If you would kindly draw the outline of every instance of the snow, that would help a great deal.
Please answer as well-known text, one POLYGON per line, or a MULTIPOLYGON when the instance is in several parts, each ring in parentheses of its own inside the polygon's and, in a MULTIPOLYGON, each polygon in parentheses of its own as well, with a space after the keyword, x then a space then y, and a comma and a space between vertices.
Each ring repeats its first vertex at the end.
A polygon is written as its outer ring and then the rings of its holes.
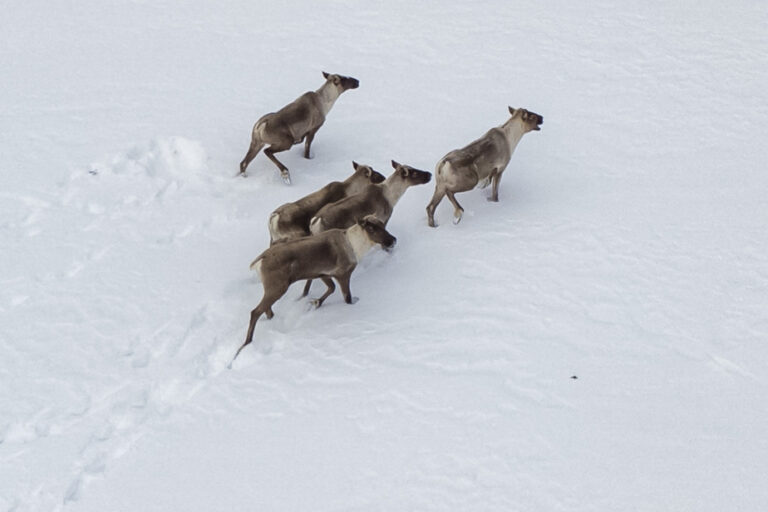
POLYGON ((768 7, 750 1, 628 5, 484 1, 467 3, 405 2, 143 2, 11 3, 0 21, 0 219, 0 511, 209 510, 765 510, 768 506, 768 410, 765 406, 768 326, 768 183, 764 134, 768 128, 768 7), (455 227, 447 200, 436 209, 437 229, 427 228, 425 211, 433 183, 406 191, 387 228, 399 239, 395 251, 370 253, 351 278, 356 305, 345 305, 338 291, 314 311, 295 285, 275 306, 275 318, 257 323, 254 341, 227 370, 263 290, 247 266, 268 244, 267 217, 274 208, 351 174, 353 159, 389 175, 391 159, 431 172, 438 158, 507 120, 507 106, 527 108, 544 116, 543 130, 524 136, 501 183, 499 204, 486 201, 488 189, 458 195, 466 215, 455 227), (305 161, 300 146, 278 156, 293 174, 290 188, 262 153, 251 163, 246 180, 236 176, 255 119, 322 85, 321 70, 360 78, 360 87, 339 97, 305 161))

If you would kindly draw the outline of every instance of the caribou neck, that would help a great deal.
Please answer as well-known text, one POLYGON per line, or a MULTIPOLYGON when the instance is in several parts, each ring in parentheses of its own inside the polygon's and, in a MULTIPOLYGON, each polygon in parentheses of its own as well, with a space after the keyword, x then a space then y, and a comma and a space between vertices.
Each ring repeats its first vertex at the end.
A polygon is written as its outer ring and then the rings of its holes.
POLYGON ((370 240, 363 229, 359 224, 355 224, 346 230, 346 236, 348 241, 354 252, 356 261, 360 262, 368 251, 376 244, 370 240))
POLYGON ((389 204, 394 207, 408 187, 410 185, 396 173, 387 178, 381 185, 383 188, 384 195, 389 204))
POLYGON ((516 118, 510 119, 500 127, 504 133, 510 147, 510 151, 513 152, 522 137, 525 133, 525 129, 522 121, 516 118))
POLYGON ((316 92, 320 100, 320 104, 324 115, 327 115, 340 95, 340 92, 336 86, 330 81, 326 81, 316 92))

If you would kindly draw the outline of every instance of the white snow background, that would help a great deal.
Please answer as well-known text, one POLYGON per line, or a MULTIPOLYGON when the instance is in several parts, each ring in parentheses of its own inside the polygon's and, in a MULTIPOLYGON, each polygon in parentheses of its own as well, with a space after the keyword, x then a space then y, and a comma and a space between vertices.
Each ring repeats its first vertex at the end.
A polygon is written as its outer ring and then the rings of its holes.
POLYGON ((603 2, 536 1, 410 2, 11 1, 3 3, 0 32, 0 511, 736 511, 768 511, 768 171, 768 3, 755 1, 603 2), (460 194, 465 219, 454 227, 447 199, 437 210, 438 229, 427 228, 425 211, 434 183, 408 190, 387 227, 399 240, 394 253, 372 252, 352 277, 356 305, 345 305, 338 290, 319 310, 310 310, 297 284, 275 306, 275 318, 258 322, 254 344, 227 370, 263 290, 247 266, 268 245, 267 216, 275 207, 352 173, 352 159, 389 174, 391 158, 431 172, 440 157, 506 120, 508 104, 544 115, 543 130, 524 136, 501 183, 499 204, 486 202, 487 190, 460 194), (263 153, 252 162, 246 179, 235 177, 255 119, 322 85, 322 70, 355 76, 362 85, 339 98, 305 161, 300 145, 279 156, 292 171, 294 186, 285 186, 263 153))

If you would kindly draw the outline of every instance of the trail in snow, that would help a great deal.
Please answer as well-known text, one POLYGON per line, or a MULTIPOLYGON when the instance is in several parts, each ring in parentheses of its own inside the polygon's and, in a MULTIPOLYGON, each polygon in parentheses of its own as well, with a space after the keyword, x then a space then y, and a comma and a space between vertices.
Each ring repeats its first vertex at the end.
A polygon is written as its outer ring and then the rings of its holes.
POLYGON ((214 357, 216 350, 230 350, 215 341, 225 335, 208 322, 207 294, 186 303, 168 287, 176 280, 200 284, 204 276, 191 274, 184 252, 199 250, 199 244, 214 243, 216 223, 230 214, 222 209, 209 217, 198 215, 201 208, 208 210, 224 180, 211 175, 205 150, 198 144, 179 137, 155 140, 73 174, 50 201, 22 200, 29 209, 15 227, 56 254, 32 281, 19 279, 4 283, 3 302, 13 308, 6 318, 29 318, 37 321, 5 323, 6 340, 35 340, 31 343, 3 343, 4 376, 2 442, 7 449, 4 480, 21 486, 21 494, 36 497, 24 506, 48 508, 78 499, 83 483, 105 470, 111 460, 124 454, 143 433, 142 424, 164 417, 193 394, 205 380, 222 369, 214 357), (27 447, 48 444, 67 447, 69 462, 51 459, 27 447), (157 283, 156 271, 170 279, 157 283), (24 374, 42 376, 31 382, 24 374), (137 266, 136 253, 140 253, 142 263, 137 266))

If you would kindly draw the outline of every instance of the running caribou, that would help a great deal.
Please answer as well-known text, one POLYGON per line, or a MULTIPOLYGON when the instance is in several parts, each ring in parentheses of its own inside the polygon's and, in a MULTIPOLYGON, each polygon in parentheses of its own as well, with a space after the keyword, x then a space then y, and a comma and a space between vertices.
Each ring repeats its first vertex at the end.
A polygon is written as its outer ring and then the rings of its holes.
POLYGON ((324 206, 360 192, 368 185, 384 182, 385 177, 367 165, 361 165, 353 161, 354 173, 343 182, 335 181, 328 184, 322 188, 294 202, 285 204, 279 207, 270 215, 269 222, 270 244, 310 235, 309 224, 312 217, 324 206))
POLYGON ((272 305, 285 294, 291 284, 300 280, 319 278, 326 284, 327 290, 320 298, 313 301, 315 307, 320 307, 326 298, 334 292, 335 288, 332 278, 339 283, 346 303, 350 304, 354 303, 350 288, 350 277, 358 263, 369 250, 376 245, 380 245, 386 250, 392 249, 397 239, 386 230, 383 223, 372 216, 367 216, 347 229, 333 229, 314 236, 305 237, 276 244, 267 249, 251 263, 250 268, 256 271, 263 283, 264 293, 261 301, 251 313, 249 325, 245 341, 236 352, 233 361, 244 347, 252 342, 255 324, 261 315, 265 314, 268 319, 273 317, 272 305))
POLYGON ((489 200, 497 203, 499 184, 502 174, 507 166, 516 147, 523 135, 531 131, 538 131, 543 121, 542 116, 522 108, 516 109, 508 107, 511 117, 502 125, 491 129, 485 134, 465 147, 450 152, 441 159, 436 166, 435 192, 430 202, 426 208, 429 226, 435 227, 434 213, 437 206, 446 194, 454 207, 454 225, 460 221, 464 210, 457 201, 454 194, 460 192, 468 191, 476 187, 483 188, 492 182, 492 191, 489 200))
MULTIPOLYGON (((344 229, 353 225, 361 219, 371 215, 386 225, 391 216, 395 205, 410 186, 428 183, 432 177, 430 173, 397 162, 392 159, 391 163, 395 171, 381 183, 367 186, 359 193, 327 205, 320 209, 310 222, 310 231, 314 236, 330 229, 344 229)), ((313 280, 308 279, 301 297, 307 296, 313 280)))
POLYGON ((254 124, 249 150, 240 164, 240 174, 244 175, 248 165, 264 146, 268 146, 263 152, 280 170, 282 179, 286 184, 290 184, 290 171, 273 154, 287 150, 294 145, 305 141, 304 158, 310 158, 310 147, 316 132, 323 124, 327 115, 340 95, 345 91, 359 87, 359 81, 351 77, 323 72, 326 81, 318 90, 307 92, 278 111, 264 115, 254 124))
POLYGON ((395 171, 381 183, 365 187, 363 191, 357 194, 327 205, 320 209, 310 222, 310 230, 313 235, 332 228, 345 228, 351 226, 360 219, 368 215, 373 215, 386 225, 391 216, 395 205, 410 186, 429 183, 431 177, 431 173, 398 163, 392 159, 391 163, 395 171))

